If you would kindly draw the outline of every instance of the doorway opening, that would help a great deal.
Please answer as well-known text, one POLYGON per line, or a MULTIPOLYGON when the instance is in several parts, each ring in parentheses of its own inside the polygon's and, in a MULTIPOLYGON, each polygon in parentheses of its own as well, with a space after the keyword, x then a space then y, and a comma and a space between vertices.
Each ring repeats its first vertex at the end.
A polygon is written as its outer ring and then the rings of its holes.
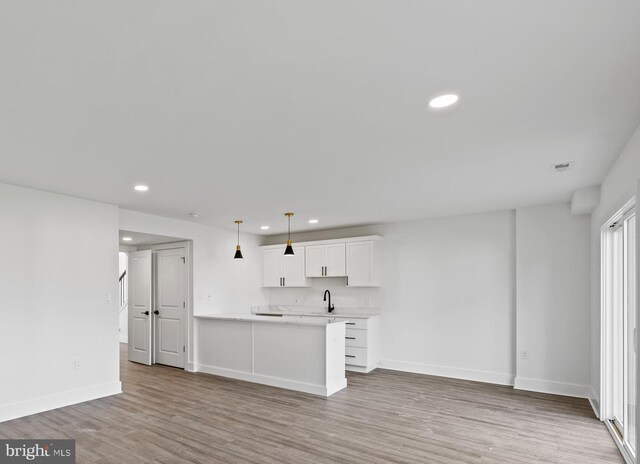
POLYGON ((121 245, 121 252, 126 253, 126 268, 120 275, 121 303, 126 300, 125 308, 121 312, 121 335, 126 324, 128 360, 149 365, 160 364, 185 369, 187 365, 189 338, 189 324, 192 307, 192 295, 191 241, 175 237, 154 235, 128 231, 120 231, 121 243, 124 237, 128 238, 127 245, 121 245))
POLYGON ((635 201, 631 201, 607 222, 602 227, 602 393, 602 410, 603 418, 627 462, 636 462, 636 392, 637 388, 636 375, 637 339, 636 258, 636 220, 635 201))

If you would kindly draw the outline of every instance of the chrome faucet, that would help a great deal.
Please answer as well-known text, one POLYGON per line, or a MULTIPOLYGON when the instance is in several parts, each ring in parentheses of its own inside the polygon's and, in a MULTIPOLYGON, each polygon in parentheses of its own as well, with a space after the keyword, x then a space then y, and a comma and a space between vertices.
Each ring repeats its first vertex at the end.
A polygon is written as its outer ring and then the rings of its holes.
POLYGON ((334 309, 334 305, 331 304, 331 295, 329 289, 325 290, 324 295, 323 301, 327 301, 327 295, 328 297, 328 312, 331 313, 332 313, 334 309))

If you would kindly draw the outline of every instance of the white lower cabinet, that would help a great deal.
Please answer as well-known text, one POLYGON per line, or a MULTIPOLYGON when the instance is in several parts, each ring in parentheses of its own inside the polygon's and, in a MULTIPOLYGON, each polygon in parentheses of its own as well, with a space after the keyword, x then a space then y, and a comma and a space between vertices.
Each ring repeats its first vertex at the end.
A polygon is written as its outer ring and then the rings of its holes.
POLYGON ((379 316, 373 316, 366 318, 335 317, 338 321, 342 320, 346 321, 345 346, 345 367, 347 370, 367 373, 378 367, 380 360, 379 321, 379 316))

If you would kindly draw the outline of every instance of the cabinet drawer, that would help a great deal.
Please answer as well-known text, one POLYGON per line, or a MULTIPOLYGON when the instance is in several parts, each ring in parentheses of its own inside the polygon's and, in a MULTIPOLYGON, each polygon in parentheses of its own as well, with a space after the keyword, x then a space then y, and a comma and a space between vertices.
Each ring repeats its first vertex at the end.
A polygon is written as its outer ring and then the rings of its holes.
POLYGON ((350 329, 346 329, 345 342, 346 347, 358 347, 367 348, 367 330, 350 329))
POLYGON ((346 346, 345 349, 345 364, 361 366, 367 366, 367 349, 365 348, 352 347, 346 346))
POLYGON ((367 329, 367 319, 355 319, 357 318, 351 319, 342 317, 336 317, 336 321, 347 321, 346 324, 346 328, 349 329, 367 329))

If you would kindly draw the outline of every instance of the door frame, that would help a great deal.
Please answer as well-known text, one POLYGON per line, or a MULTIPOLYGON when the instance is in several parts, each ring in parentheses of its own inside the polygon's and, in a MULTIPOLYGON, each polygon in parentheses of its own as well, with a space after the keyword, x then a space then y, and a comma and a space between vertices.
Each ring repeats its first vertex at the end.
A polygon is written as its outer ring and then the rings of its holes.
POLYGON ((623 442, 624 438, 620 438, 619 431, 612 425, 610 420, 612 405, 611 390, 609 379, 609 372, 612 367, 610 359, 612 349, 611 334, 612 295, 611 282, 609 278, 612 260, 611 256, 613 241, 611 226, 620 221, 625 220, 631 215, 636 213, 636 200, 635 196, 602 224, 600 231, 600 285, 601 289, 600 304, 600 398, 599 419, 604 422, 624 458, 627 463, 632 463, 636 461, 623 442))
MULTIPOLYGON (((187 270, 186 275, 186 288, 187 292, 186 303, 186 318, 184 326, 184 337, 186 349, 185 358, 184 371, 195 372, 194 367, 195 363, 194 356, 195 336, 194 332, 193 303, 193 243, 190 239, 184 241, 153 245, 149 247, 153 255, 157 251, 183 248, 185 252, 187 270)), ((152 363, 155 364, 155 337, 154 337, 152 349, 152 363)), ((153 279, 155 279, 155 259, 152 259, 153 279)), ((152 306, 155 306, 155 285, 152 294, 153 302, 152 306)), ((154 326, 152 330, 156 330, 154 326)))

